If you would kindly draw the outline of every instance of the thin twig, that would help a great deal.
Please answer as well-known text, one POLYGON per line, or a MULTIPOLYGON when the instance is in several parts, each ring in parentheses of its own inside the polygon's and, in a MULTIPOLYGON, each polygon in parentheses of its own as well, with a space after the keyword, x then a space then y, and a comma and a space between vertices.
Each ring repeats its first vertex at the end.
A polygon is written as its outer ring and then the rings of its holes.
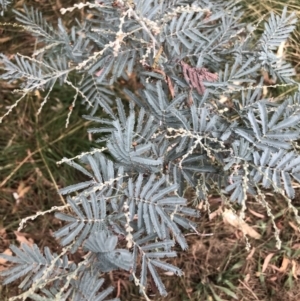
POLYGON ((244 282, 239 279, 239 282, 252 294, 257 301, 259 301, 259 300, 255 294, 250 288, 250 287, 247 286, 244 282))

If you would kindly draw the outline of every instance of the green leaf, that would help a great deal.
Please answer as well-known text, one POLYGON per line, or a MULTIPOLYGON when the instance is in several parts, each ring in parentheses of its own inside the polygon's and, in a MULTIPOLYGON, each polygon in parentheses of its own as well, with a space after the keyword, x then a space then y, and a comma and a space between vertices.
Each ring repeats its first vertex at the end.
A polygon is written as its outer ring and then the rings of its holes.
POLYGON ((215 288, 217 288, 225 293, 230 297, 236 299, 234 300, 239 300, 237 295, 233 292, 227 288, 220 286, 215 285, 215 288))

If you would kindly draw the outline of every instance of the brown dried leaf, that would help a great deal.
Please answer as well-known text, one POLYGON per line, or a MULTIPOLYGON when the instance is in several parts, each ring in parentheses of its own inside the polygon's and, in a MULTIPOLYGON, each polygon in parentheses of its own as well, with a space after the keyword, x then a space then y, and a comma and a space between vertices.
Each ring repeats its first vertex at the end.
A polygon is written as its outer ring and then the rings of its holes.
POLYGON ((158 66, 158 62, 161 55, 163 51, 163 46, 161 46, 158 51, 155 57, 154 56, 154 61, 152 65, 152 68, 157 68, 158 66))
POLYGON ((265 217, 264 215, 256 212, 255 211, 248 208, 249 212, 253 214, 253 215, 262 219, 266 218, 265 217))
POLYGON ((206 68, 198 68, 192 67, 186 63, 182 61, 181 60, 181 65, 183 69, 183 74, 185 79, 191 88, 195 88, 200 95, 203 95, 205 91, 205 87, 203 83, 203 81, 214 82, 218 79, 218 75, 214 73, 209 72, 206 68))
POLYGON ((276 266, 272 264, 269 264, 269 266, 273 269, 277 271, 280 271, 280 269, 276 266))
POLYGON ((222 206, 219 206, 219 208, 213 212, 209 214, 209 220, 212 220, 213 219, 217 216, 221 215, 223 213, 222 206))
POLYGON ((271 254, 268 254, 265 258, 262 269, 262 273, 264 273, 266 270, 268 266, 270 261, 274 255, 274 253, 269 253, 271 254))
POLYGON ((2 37, 4 38, 0 38, 0 44, 2 44, 12 39, 12 37, 2 37))
POLYGON ((170 77, 166 75, 164 71, 158 68, 153 68, 149 69, 151 70, 162 75, 164 77, 169 89, 170 93, 172 97, 172 100, 175 96, 175 91, 173 85, 173 84, 170 77))
POLYGON ((6 247, 6 246, 10 245, 10 241, 9 236, 8 236, 5 228, 1 228, 0 231, 1 245, 2 247, 6 247))
MULTIPOLYGON (((12 251, 10 249, 6 249, 3 253, 4 254, 12 256, 10 255, 12 255, 12 251)), ((2 265, 6 263, 8 261, 6 259, 2 258, 0 258, 0 265, 2 265)))
POLYGON ((99 70, 95 73, 95 76, 99 77, 103 72, 104 70, 104 68, 103 68, 99 70))
POLYGON ((169 276, 174 276, 174 272, 167 271, 169 272, 165 272, 162 274, 169 276))
POLYGON ((28 191, 29 191, 31 187, 29 186, 25 186, 25 183, 21 181, 17 189, 17 191, 19 198, 23 198, 28 191))
POLYGON ((296 232, 300 232, 300 231, 299 227, 292 222, 289 222, 289 224, 295 231, 296 232))
POLYGON ((299 277, 300 271, 299 266, 295 260, 292 260, 292 270, 293 278, 294 276, 295 280, 298 280, 298 275, 299 277))
POLYGON ((6 229, 5 228, 1 228, 0 231, 0 235, 1 239, 2 239, 7 237, 6 229))
POLYGON ((290 248, 293 249, 297 249, 295 250, 300 249, 300 243, 296 243, 290 248))
POLYGON ((14 233, 16 236, 17 241, 21 242, 20 243, 20 244, 24 243, 30 245, 28 246, 32 246, 34 243, 33 239, 29 238, 28 240, 26 237, 27 234, 16 231, 14 231, 14 233))
POLYGON ((25 0, 19 0, 21 1, 17 1, 14 5, 14 9, 15 8, 23 7, 25 3, 25 0))
POLYGON ((244 281, 246 284, 247 284, 250 279, 250 274, 249 273, 245 276, 244 281))
POLYGON ((256 248, 254 246, 251 251, 247 257, 246 260, 250 260, 253 256, 255 252, 256 248))
POLYGON ((43 96, 42 96, 40 91, 39 90, 35 90, 34 93, 35 97, 39 100, 42 100, 43 98, 43 96))
POLYGON ((276 57, 280 59, 284 56, 284 52, 286 44, 286 41, 283 41, 278 48, 277 52, 276 57))
POLYGON ((166 76, 166 79, 168 87, 172 97, 172 100, 175 96, 175 91, 171 80, 169 76, 166 76))
POLYGON ((267 71, 263 71, 262 73, 264 80, 264 84, 269 85, 275 85, 276 83, 276 79, 273 79, 269 77, 269 73, 267 71))
POLYGON ((60 0, 56 0, 56 9, 61 9, 63 6, 60 0))
POLYGON ((242 219, 238 216, 231 210, 226 208, 223 214, 223 218, 224 222, 229 224, 234 227, 240 230, 245 234, 255 239, 260 239, 261 237, 261 235, 250 226, 242 219))
POLYGON ((279 267, 279 272, 284 272, 286 271, 288 266, 290 262, 290 260, 288 258, 284 257, 283 258, 282 263, 280 269, 279 267))

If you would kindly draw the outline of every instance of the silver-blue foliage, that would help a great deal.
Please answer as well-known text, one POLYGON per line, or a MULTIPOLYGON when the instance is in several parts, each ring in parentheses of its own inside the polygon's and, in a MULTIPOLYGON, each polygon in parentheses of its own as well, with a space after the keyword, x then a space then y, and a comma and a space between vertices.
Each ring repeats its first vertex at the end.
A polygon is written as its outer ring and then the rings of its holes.
POLYGON ((123 269, 139 287, 145 297, 148 278, 152 277, 161 295, 166 295, 167 291, 159 275, 162 270, 180 276, 183 272, 165 259, 176 257, 175 242, 184 250, 188 248, 183 229, 195 229, 194 221, 200 213, 189 205, 184 196, 187 187, 191 187, 199 200, 205 200, 212 191, 232 201, 237 201, 245 208, 248 194, 260 199, 263 189, 273 189, 290 201, 295 195, 294 181, 300 182, 300 156, 297 141, 300 137, 300 92, 277 103, 263 95, 263 73, 267 73, 276 85, 299 85, 293 80, 294 70, 283 58, 276 55, 277 48, 286 41, 295 26, 296 18, 285 9, 280 17, 271 13, 261 38, 257 39, 240 20, 243 12, 233 2, 213 0, 114 0, 102 0, 79 5, 68 9, 63 9, 62 14, 81 7, 90 15, 81 25, 78 21, 72 28, 65 28, 61 20, 54 26, 45 21, 41 13, 33 8, 15 12, 18 21, 45 46, 35 52, 31 58, 16 54, 13 61, 2 54, 0 60, 4 72, 0 78, 9 81, 20 80, 23 95, 36 90, 47 89, 51 91, 55 84, 68 84, 87 107, 88 113, 83 117, 94 122, 95 126, 88 131, 98 137, 99 147, 79 156, 79 162, 65 158, 61 160, 82 172, 88 180, 61 189, 60 193, 67 196, 69 211, 56 213, 56 217, 66 224, 53 235, 59 240, 64 250, 62 254, 52 254, 46 247, 44 256, 36 246, 10 247, 16 256, 0 255, 15 264, 14 268, 1 273, 8 283, 25 276, 21 286, 25 291, 20 298, 38 300, 102 300, 112 291, 108 289, 98 292, 102 284, 98 279, 100 273, 123 269), (79 248, 86 253, 83 263, 75 264, 68 261, 67 253, 75 253, 79 248), (128 85, 122 86, 120 79, 128 85))

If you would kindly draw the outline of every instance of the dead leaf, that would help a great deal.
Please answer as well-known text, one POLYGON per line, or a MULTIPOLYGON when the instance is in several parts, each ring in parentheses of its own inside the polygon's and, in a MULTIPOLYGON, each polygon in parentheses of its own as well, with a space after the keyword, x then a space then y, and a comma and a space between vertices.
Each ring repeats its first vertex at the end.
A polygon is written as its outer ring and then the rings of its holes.
POLYGON ((34 243, 33 239, 29 238, 28 240, 25 236, 27 236, 27 234, 16 231, 14 231, 14 233, 16 236, 17 241, 21 242, 20 243, 20 244, 24 243, 30 246, 32 246, 34 243))
POLYGON ((274 255, 274 253, 271 253, 269 254, 265 257, 264 262, 262 268, 262 272, 263 274, 266 270, 270 261, 274 255))
POLYGON ((290 260, 288 258, 284 257, 283 258, 282 263, 280 269, 279 267, 279 272, 284 272, 286 271, 288 266, 290 262, 290 260))
POLYGON ((172 100, 175 96, 175 91, 171 80, 169 76, 166 76, 166 79, 169 90, 172 97, 172 100))
POLYGON ((253 215, 262 219, 266 218, 265 217, 264 215, 256 212, 254 210, 248 209, 250 213, 254 214, 253 215))
POLYGON ((104 70, 104 68, 103 68, 99 70, 95 73, 95 76, 99 77, 103 72, 104 70))
POLYGON ((37 100, 42 100, 43 98, 43 97, 40 92, 39 90, 35 90, 34 93, 34 94, 37 98, 37 100))
POLYGON ((266 71, 262 71, 262 73, 264 80, 264 84, 269 85, 275 85, 276 83, 276 79, 271 78, 269 77, 269 73, 266 71))
POLYGON ((198 211, 199 210, 202 210, 204 206, 204 202, 202 199, 197 206, 198 211))
POLYGON ((195 88, 200 95, 203 95, 206 89, 204 85, 204 81, 213 82, 215 82, 218 78, 218 74, 209 72, 208 69, 202 67, 200 68, 193 67, 182 61, 180 61, 183 70, 183 74, 184 78, 187 82, 191 88, 195 88))
POLYGON ((0 235, 1 239, 3 239, 7 237, 6 229, 5 228, 1 228, 0 231, 0 235))
MULTIPOLYGON (((10 249, 7 249, 2 253, 10 256, 12 255, 12 251, 10 249)), ((6 259, 2 258, 0 258, 0 264, 2 265, 6 263, 8 261, 6 259)))
POLYGON ((300 271, 299 272, 299 267, 296 261, 294 260, 292 260, 292 271, 293 277, 296 279, 294 280, 298 280, 298 276, 300 271))
POLYGON ((285 48, 286 41, 283 41, 279 46, 277 52, 276 57, 280 59, 283 57, 285 48))
POLYGON ((25 183, 22 181, 21 181, 17 189, 17 192, 19 196, 19 198, 23 198, 30 189, 32 187, 28 186, 25 186, 25 183))
POLYGON ((219 103, 223 104, 227 102, 228 101, 228 97, 224 95, 221 95, 220 100, 219 98, 219 103))
POLYGON ((231 210, 226 208, 223 214, 223 218, 224 222, 229 224, 234 227, 242 231, 245 235, 249 235, 251 237, 255 239, 260 239, 261 237, 261 235, 250 226, 242 219, 238 216, 231 210))
POLYGON ((61 9, 63 6, 61 3, 61 1, 57 0, 56 1, 56 7, 57 9, 61 9))
POLYGON ((13 213, 17 212, 19 204, 20 204, 21 200, 30 189, 30 186, 25 186, 25 183, 22 181, 21 181, 17 189, 17 192, 13 192, 13 196, 16 201, 16 202, 13 208, 12 213, 13 213))
POLYGON ((213 219, 217 216, 221 215, 223 213, 222 206, 219 206, 219 208, 213 212, 209 214, 209 220, 212 220, 213 219))
POLYGON ((255 251, 256 250, 254 246, 251 251, 247 257, 246 260, 250 260, 253 256, 255 252, 255 251))
POLYGON ((279 230, 282 230, 284 227, 283 220, 278 220, 280 221, 276 222, 276 225, 279 230))
POLYGON ((296 243, 290 248, 292 249, 296 249, 296 250, 300 249, 300 243, 296 243))
POLYGON ((249 273, 245 276, 244 280, 245 284, 246 282, 247 284, 250 279, 250 274, 249 273))
POLYGON ((162 274, 169 276, 173 276, 174 274, 174 272, 173 272, 167 271, 169 272, 165 272, 162 274))
POLYGON ((276 266, 272 264, 269 264, 269 268, 270 267, 275 270, 278 271, 280 271, 280 269, 276 266))
POLYGON ((8 236, 5 228, 1 228, 0 230, 1 246, 4 247, 10 245, 10 241, 9 236, 8 236))
POLYGON ((0 44, 2 44, 12 39, 12 37, 10 36, 8 37, 6 37, 0 38, 0 44))
POLYGON ((159 59, 160 59, 161 55, 163 51, 163 46, 161 46, 158 51, 155 57, 154 56, 154 61, 152 65, 152 68, 157 68, 159 59))
POLYGON ((289 222, 289 224, 296 232, 300 232, 300 231, 299 227, 294 224, 293 222, 289 222))
POLYGON ((21 9, 24 5, 25 0, 24 2, 24 0, 19 0, 21 1, 17 1, 14 5, 14 8, 17 8, 21 7, 21 9))

